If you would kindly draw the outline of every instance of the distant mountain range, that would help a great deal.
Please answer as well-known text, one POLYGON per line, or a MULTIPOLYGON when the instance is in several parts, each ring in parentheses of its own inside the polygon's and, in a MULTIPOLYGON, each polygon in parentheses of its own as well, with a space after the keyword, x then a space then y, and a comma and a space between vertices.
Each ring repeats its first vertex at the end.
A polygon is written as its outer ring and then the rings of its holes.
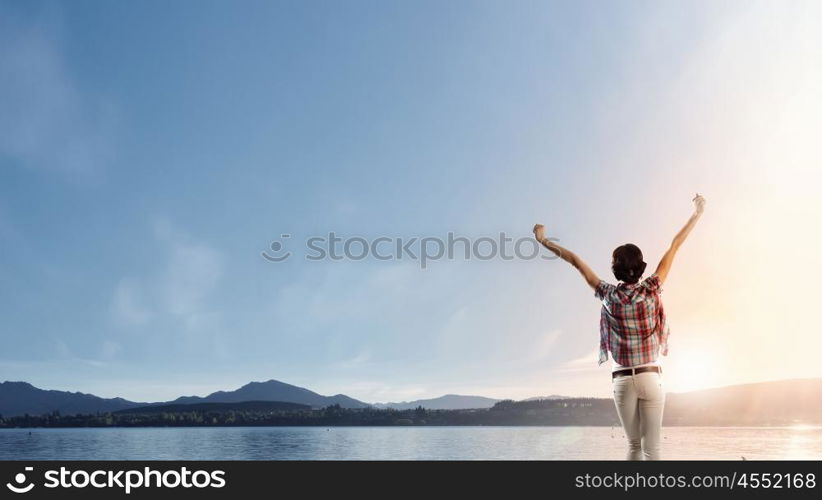
POLYGON ((470 396, 450 394, 436 398, 394 403, 376 403, 372 405, 342 394, 324 396, 304 388, 271 379, 264 382, 251 382, 233 391, 217 391, 204 397, 194 396, 182 396, 172 401, 160 402, 136 402, 119 398, 107 399, 84 393, 39 389, 26 382, 4 382, 0 384, 0 415, 13 416, 26 414, 37 415, 58 411, 62 414, 112 412, 139 407, 200 404, 205 403, 236 403, 252 401, 270 401, 299 404, 314 408, 320 408, 337 404, 344 408, 365 408, 371 406, 377 408, 411 409, 422 406, 428 409, 456 409, 489 408, 500 400, 479 396, 470 396))
POLYGON ((822 378, 785 380, 729 386, 684 393, 669 394, 666 402, 664 423, 674 425, 766 425, 770 422, 776 423, 787 422, 822 424, 822 378))
POLYGON ((489 408, 501 400, 478 396, 448 394, 437 398, 416 400, 408 402, 404 401, 399 403, 376 403, 371 406, 378 408, 391 408, 399 410, 412 409, 422 406, 427 409, 462 409, 485 408, 489 408))
POLYGON ((149 413, 165 413, 190 412, 194 411, 201 412, 255 411, 278 411, 311 410, 311 406, 302 404, 276 401, 244 401, 242 402, 230 402, 220 403, 214 402, 182 404, 157 404, 142 406, 120 410, 112 413, 146 414, 149 413))
POLYGON ((263 382, 251 382, 233 391, 217 391, 204 397, 192 396, 184 396, 172 401, 147 403, 130 401, 120 398, 107 399, 84 393, 39 389, 26 382, 0 382, 0 416, 13 416, 26 414, 37 415, 58 411, 62 414, 82 414, 111 412, 143 406, 178 405, 208 403, 236 403, 250 401, 272 401, 297 404, 315 408, 320 408, 337 404, 344 408, 365 408, 371 405, 342 394, 331 396, 323 396, 307 389, 274 380, 263 382))
MULTIPOLYGON (((64 415, 116 412, 169 412, 191 410, 278 410, 320 408, 337 404, 344 408, 393 408, 399 410, 413 409, 420 406, 430 410, 444 409, 452 410, 493 408, 500 400, 491 398, 450 394, 438 398, 392 403, 378 403, 371 405, 342 394, 324 396, 309 390, 274 380, 263 382, 252 382, 232 391, 218 391, 204 397, 184 396, 173 401, 148 403, 130 401, 120 398, 105 399, 90 394, 39 389, 26 382, 0 382, 0 415, 8 417, 26 414, 41 415, 57 411, 64 415)), ((787 380, 731 386, 685 393, 669 393, 667 399, 665 413, 665 425, 768 425, 772 423, 809 422, 822 424, 822 378, 787 380)), ((521 400, 526 404, 538 400, 573 400, 562 396, 544 396, 521 400)), ((594 399, 601 408, 597 414, 614 408, 609 399, 594 399)), ((614 416, 602 414, 601 419, 607 420, 614 416)))
POLYGON ((26 414, 37 415, 58 411, 63 414, 85 414, 101 412, 111 412, 146 405, 147 403, 132 402, 121 398, 107 399, 84 393, 39 389, 26 382, 7 382, 0 383, 0 416, 13 416, 26 414))
POLYGON ((217 391, 205 397, 191 396, 180 397, 169 403, 180 404, 203 403, 211 402, 218 403, 227 403, 249 401, 276 401, 296 403, 307 405, 317 408, 338 404, 344 408, 364 408, 371 405, 342 394, 331 396, 323 396, 307 389, 285 383, 273 379, 265 382, 251 382, 233 391, 217 391))

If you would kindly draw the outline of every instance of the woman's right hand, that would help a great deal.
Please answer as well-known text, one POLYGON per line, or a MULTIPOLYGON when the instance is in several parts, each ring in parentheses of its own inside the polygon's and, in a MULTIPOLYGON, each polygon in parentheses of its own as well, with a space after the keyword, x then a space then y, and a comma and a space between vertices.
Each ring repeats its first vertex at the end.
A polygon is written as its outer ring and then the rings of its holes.
POLYGON ((544 239, 544 232, 545 230, 544 225, 540 224, 536 224, 533 229, 533 231, 534 235, 537 240, 537 241, 542 242, 544 239))
POLYGON ((704 197, 703 197, 698 193, 695 194, 697 195, 693 198, 692 202, 693 200, 695 207, 695 212, 700 215, 702 214, 704 210, 704 206, 706 201, 704 197))

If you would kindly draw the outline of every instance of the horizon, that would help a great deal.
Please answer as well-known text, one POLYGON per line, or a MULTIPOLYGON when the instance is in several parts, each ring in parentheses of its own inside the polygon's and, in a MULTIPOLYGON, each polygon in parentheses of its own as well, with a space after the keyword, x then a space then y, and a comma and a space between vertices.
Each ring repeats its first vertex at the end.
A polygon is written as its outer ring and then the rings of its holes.
MULTIPOLYGON (((137 400, 121 396, 104 396, 79 390, 68 390, 40 387, 23 380, 5 380, 0 383, 24 383, 41 390, 49 391, 53 390, 95 396, 107 399, 123 399, 130 402, 151 404, 158 403, 171 403, 182 397, 205 397, 218 392, 232 392, 251 384, 262 384, 270 382, 275 382, 305 389, 325 397, 342 396, 350 397, 360 402, 372 405, 401 404, 415 402, 423 400, 434 400, 450 396, 483 398, 501 401, 506 400, 522 401, 530 399, 558 398, 577 399, 593 398, 598 399, 613 399, 610 397, 583 395, 549 394, 530 396, 523 398, 495 397, 479 394, 464 394, 448 393, 433 397, 419 398, 409 400, 381 401, 369 401, 354 397, 344 392, 322 393, 315 391, 308 387, 299 386, 276 379, 250 381, 231 389, 225 388, 202 394, 181 394, 172 399, 165 400, 155 399, 137 400)), ((808 381, 822 381, 822 377, 810 377, 806 378, 779 379, 757 382, 748 382, 739 384, 725 385, 673 392, 668 390, 667 394, 686 394, 695 392, 715 390, 754 385, 762 385, 776 383, 808 381)))
POLYGON ((821 218, 818 130, 822 129, 821 2, 570 3, 550 2, 349 3, 314 9, 311 5, 247 0, 239 10, 208 2, 0 2, 0 257, 0 379, 24 380, 37 387, 142 401, 208 393, 271 377, 323 394, 343 394, 362 401, 411 401, 455 394, 519 400, 541 394, 610 396, 610 366, 597 366, 599 303, 573 268, 555 260, 437 258, 423 266, 417 259, 308 259, 299 252, 311 237, 376 238, 528 238, 537 222, 609 282, 611 249, 630 240, 643 250, 649 274, 691 211, 694 192, 707 197, 706 212, 681 250, 662 289, 671 332, 669 356, 661 358, 668 393, 787 379, 822 377, 815 297, 821 271, 814 263, 822 238, 813 228, 821 218), (295 255, 279 263, 263 256, 288 250, 295 255))

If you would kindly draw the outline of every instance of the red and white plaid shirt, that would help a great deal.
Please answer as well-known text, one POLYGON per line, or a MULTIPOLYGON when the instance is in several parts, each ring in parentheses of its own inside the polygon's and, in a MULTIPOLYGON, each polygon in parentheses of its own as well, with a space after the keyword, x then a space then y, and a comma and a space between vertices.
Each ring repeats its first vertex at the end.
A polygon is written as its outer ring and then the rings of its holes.
POLYGON ((659 278, 655 273, 635 284, 620 283, 616 286, 601 280, 595 290, 595 296, 602 301, 600 325, 600 345, 598 365, 608 360, 608 351, 610 351, 615 361, 624 366, 632 366, 656 361, 659 353, 667 356, 669 329, 660 296, 662 290, 659 278))

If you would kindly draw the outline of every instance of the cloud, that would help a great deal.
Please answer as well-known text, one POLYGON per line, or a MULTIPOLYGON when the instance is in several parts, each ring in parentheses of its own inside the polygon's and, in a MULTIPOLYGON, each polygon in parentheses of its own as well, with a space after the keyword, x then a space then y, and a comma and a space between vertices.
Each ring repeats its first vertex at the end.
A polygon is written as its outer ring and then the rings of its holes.
POLYGON ((358 353, 352 357, 341 361, 335 364, 335 366, 344 369, 353 369, 360 368, 363 364, 367 363, 372 359, 371 352, 367 350, 358 353))
POLYGON ((111 307, 112 316, 120 323, 130 325, 142 325, 149 321, 152 316, 152 312, 143 304, 139 296, 141 292, 139 285, 134 279, 124 278, 116 286, 113 297, 111 307))
POLYGON ((5 157, 25 167, 56 170, 74 174, 90 174, 99 170, 112 157, 112 133, 116 120, 115 108, 110 100, 83 91, 73 78, 53 33, 57 31, 47 23, 36 24, 22 21, 7 9, 0 9, 0 93, 3 97, 0 112, 0 158, 5 157))
POLYGON ((457 307, 450 315, 441 328, 437 340, 437 348, 440 353, 454 355, 458 355, 473 347, 473 338, 476 334, 472 326, 472 316, 467 306, 457 307))
POLYGON ((55 339, 53 343, 54 350, 57 357, 62 359, 69 358, 73 358, 74 356, 73 352, 66 343, 66 342, 60 339, 55 339))
POLYGON ((154 234, 165 254, 160 260, 160 264, 155 271, 144 273, 145 279, 139 280, 133 277, 125 277, 120 280, 113 291, 111 303, 111 314, 120 325, 141 326, 155 319, 171 319, 180 322, 187 331, 199 330, 212 323, 219 317, 219 312, 212 310, 207 300, 216 287, 222 274, 222 259, 219 252, 207 245, 192 241, 187 235, 171 226, 167 221, 163 220, 154 225, 154 234))
POLYGON ((582 356, 572 359, 566 361, 553 370, 557 372, 575 372, 584 371, 588 372, 597 370, 599 366, 597 362, 599 355, 599 348, 597 347, 592 350, 588 353, 582 356))
POLYGON ((561 330, 555 329, 543 334, 539 335, 534 344, 529 354, 530 358, 534 361, 540 361, 549 357, 555 350, 555 345, 561 334, 561 330))
POLYGON ((331 324, 338 324, 342 321, 367 321, 373 318, 376 310, 386 315, 403 313, 409 306, 435 293, 442 281, 433 278, 426 280, 426 275, 413 264, 405 263, 394 263, 381 266, 367 266, 355 262, 326 265, 317 264, 314 268, 307 268, 293 281, 277 290, 274 302, 274 311, 278 319, 288 324, 292 323, 295 310, 304 311, 298 322, 306 329, 324 329, 331 324))
POLYGON ((205 245, 179 242, 172 243, 161 284, 163 303, 167 312, 179 317, 190 317, 202 312, 204 299, 214 289, 221 274, 221 264, 219 254, 213 249, 205 245))
POLYGON ((106 340, 101 344, 100 355, 100 359, 106 361, 112 360, 118 356, 123 350, 122 345, 116 342, 110 340, 106 340))
POLYGON ((0 362, 0 369, 5 365, 8 367, 12 367, 13 371, 29 368, 34 369, 38 367, 44 372, 48 372, 58 365, 67 363, 72 364, 80 363, 91 367, 100 368, 105 367, 122 352, 123 348, 119 343, 109 340, 104 340, 100 346, 98 355, 94 357, 86 357, 80 356, 70 347, 68 343, 61 339, 54 339, 52 343, 54 358, 47 361, 35 361, 21 362, 16 365, 12 362, 0 362))

